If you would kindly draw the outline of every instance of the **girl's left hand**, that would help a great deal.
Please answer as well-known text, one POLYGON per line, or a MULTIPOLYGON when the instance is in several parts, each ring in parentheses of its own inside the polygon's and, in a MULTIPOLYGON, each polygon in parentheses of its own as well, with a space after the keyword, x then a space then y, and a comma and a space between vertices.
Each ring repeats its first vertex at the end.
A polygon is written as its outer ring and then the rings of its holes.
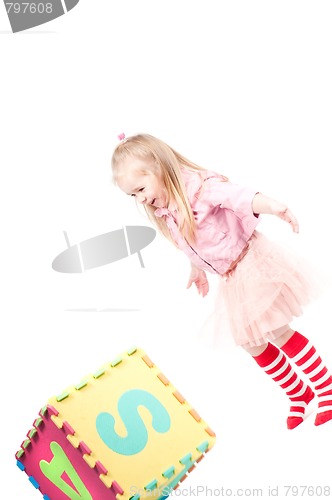
POLYGON ((283 206, 282 209, 278 210, 276 214, 279 218, 290 224, 294 232, 297 233, 299 232, 299 226, 298 222, 296 218, 289 208, 287 206, 283 206))
POLYGON ((194 282, 197 289, 199 294, 200 294, 204 297, 206 296, 209 290, 209 285, 207 277, 205 272, 202 270, 192 265, 191 271, 187 287, 188 290, 194 282))
POLYGON ((297 219, 294 215, 286 205, 266 196, 261 193, 257 193, 253 199, 252 206, 254 214, 272 214, 278 217, 291 225, 292 228, 295 233, 299 233, 299 227, 297 219))

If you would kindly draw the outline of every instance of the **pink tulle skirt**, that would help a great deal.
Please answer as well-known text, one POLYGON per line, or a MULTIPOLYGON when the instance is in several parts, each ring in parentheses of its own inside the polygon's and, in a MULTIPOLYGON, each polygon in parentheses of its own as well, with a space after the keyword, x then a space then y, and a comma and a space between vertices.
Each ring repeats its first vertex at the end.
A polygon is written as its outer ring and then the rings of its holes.
MULTIPOLYGON (((272 341, 285 332, 287 326, 293 318, 301 315, 305 306, 320 293, 313 275, 307 271, 308 266, 281 245, 272 242, 262 234, 255 231, 250 241, 250 246, 248 251, 228 276, 221 277, 216 302, 216 323, 215 327, 218 331, 218 315, 228 321, 235 343, 239 345, 256 346, 272 341)), ((216 330, 217 335, 222 334, 216 330)), ((221 321, 221 325, 225 322, 221 321)))

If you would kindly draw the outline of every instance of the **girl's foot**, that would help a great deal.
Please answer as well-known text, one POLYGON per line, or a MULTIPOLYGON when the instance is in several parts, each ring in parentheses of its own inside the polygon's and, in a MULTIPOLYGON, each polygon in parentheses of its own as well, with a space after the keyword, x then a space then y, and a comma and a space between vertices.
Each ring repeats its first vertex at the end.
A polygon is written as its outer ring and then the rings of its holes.
POLYGON ((294 429, 304 421, 306 408, 310 402, 314 399, 315 395, 311 388, 308 385, 303 395, 295 398, 291 398, 292 403, 293 403, 290 409, 290 413, 287 419, 287 425, 288 429, 294 429))
POLYGON ((293 369, 285 355, 279 348, 269 342, 264 351, 257 356, 252 357, 257 363, 286 393, 292 404, 290 409, 290 413, 287 419, 287 425, 288 429, 293 429, 303 422, 306 408, 308 404, 314 397, 314 393, 311 388, 302 381, 293 369))
POLYGON ((323 424, 332 419, 332 377, 315 348, 308 339, 298 332, 294 332, 292 336, 281 348, 303 372, 309 379, 314 386, 315 391, 318 397, 318 412, 315 421, 316 426, 323 424))

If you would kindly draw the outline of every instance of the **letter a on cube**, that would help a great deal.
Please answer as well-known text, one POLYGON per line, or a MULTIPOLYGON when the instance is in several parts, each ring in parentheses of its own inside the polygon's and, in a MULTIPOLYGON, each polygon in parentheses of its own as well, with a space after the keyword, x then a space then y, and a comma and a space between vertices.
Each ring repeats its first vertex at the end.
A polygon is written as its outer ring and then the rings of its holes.
POLYGON ((138 500, 152 497, 156 500, 166 499, 196 466, 215 443, 215 434, 207 424, 151 360, 143 350, 135 348, 124 353, 112 362, 104 365, 95 372, 82 379, 78 384, 69 387, 60 395, 50 398, 46 406, 41 409, 39 414, 16 456, 18 467, 26 472, 31 482, 43 495, 44 500, 138 500))

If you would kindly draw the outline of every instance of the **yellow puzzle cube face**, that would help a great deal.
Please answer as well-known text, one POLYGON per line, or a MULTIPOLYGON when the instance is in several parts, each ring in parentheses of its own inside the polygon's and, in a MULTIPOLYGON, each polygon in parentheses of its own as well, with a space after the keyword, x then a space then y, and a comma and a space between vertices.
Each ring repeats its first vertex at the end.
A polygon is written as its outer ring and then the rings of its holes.
MULTIPOLYGON (((49 400, 48 407, 54 427, 61 433, 65 432, 67 440, 71 443, 74 452, 79 454, 90 469, 97 471, 96 480, 103 483, 103 498, 116 498, 125 500, 149 498, 162 499, 169 495, 213 446, 215 441, 215 434, 151 360, 144 351, 135 348, 124 353, 112 362, 103 366, 96 372, 88 376, 75 386, 71 386, 60 395, 49 400)), ((83 471, 76 470, 84 488, 84 475, 83 471)), ((54 439, 51 446, 57 450, 54 439)))

